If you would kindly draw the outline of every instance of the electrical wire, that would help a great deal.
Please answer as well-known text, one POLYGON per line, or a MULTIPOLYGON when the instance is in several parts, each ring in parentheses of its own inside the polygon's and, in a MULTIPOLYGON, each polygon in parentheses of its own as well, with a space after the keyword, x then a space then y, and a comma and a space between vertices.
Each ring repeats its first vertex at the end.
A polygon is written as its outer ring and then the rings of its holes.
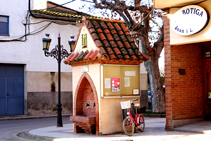
MULTIPOLYGON (((61 25, 67 25, 71 23, 71 22, 64 23, 52 21, 52 20, 56 20, 55 19, 45 20, 33 23, 30 23, 30 16, 33 16, 33 14, 31 14, 30 7, 30 0, 29 1, 29 11, 27 13, 25 18, 26 22, 24 25, 25 27, 25 34, 17 38, 13 39, 0 39, 0 42, 11 42, 16 41, 25 42, 27 40, 27 36, 34 35, 41 32, 51 25, 53 23, 61 25), (30 31, 30 25, 43 23, 44 22, 49 22, 49 23, 31 32, 30 31), (25 38, 24 40, 22 39, 25 38)), ((60 5, 58 5, 53 7, 47 8, 50 9, 55 8, 61 6, 62 6, 75 1, 76 0, 73 0, 69 1, 60 5)), ((84 0, 82 1, 88 2, 90 1, 84 0)))
POLYGON ((22 38, 23 38, 30 35, 34 35, 41 32, 51 25, 53 22, 51 22, 35 30, 30 33, 20 36, 19 38, 7 40, 0 40, 0 42, 6 42, 19 41, 23 42, 27 40, 22 40, 22 38))
POLYGON ((65 5, 71 3, 75 1, 76 0, 73 0, 69 1, 65 3, 52 7, 46 9, 49 9, 47 10, 51 9, 65 5))

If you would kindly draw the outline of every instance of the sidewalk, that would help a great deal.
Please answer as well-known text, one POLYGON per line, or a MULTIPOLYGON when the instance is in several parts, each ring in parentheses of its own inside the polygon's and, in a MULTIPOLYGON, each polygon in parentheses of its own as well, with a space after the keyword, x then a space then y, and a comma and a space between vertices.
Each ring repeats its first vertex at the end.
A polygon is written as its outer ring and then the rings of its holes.
POLYGON ((133 136, 129 137, 126 135, 122 133, 107 135, 98 136, 93 134, 79 133, 74 133, 73 128, 73 123, 63 125, 65 126, 63 127, 58 127, 54 126, 36 129, 28 131, 21 133, 23 137, 24 136, 31 139, 36 141, 41 140, 62 141, 85 141, 92 140, 121 141, 132 141, 130 140, 137 141, 135 140, 140 141, 138 140, 145 141, 167 141, 171 140, 174 141, 181 140, 179 141, 184 140, 184 141, 189 140, 193 141, 198 140, 209 141, 211 137, 211 121, 203 121, 191 124, 181 127, 175 128, 174 131, 166 131, 165 128, 165 118, 161 118, 145 117, 145 131, 143 132, 137 131, 133 136))

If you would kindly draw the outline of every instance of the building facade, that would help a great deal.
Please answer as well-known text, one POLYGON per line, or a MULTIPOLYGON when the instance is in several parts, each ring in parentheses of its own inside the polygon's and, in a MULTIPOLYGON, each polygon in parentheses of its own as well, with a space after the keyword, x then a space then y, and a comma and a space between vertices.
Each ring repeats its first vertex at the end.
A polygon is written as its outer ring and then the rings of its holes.
MULTIPOLYGON (((0 56, 0 106, 2 107, 0 111, 0 116, 25 115, 31 116, 46 115, 55 115, 57 110, 56 109, 58 98, 57 91, 58 93, 58 65, 57 60, 50 57, 45 57, 42 47, 43 45, 42 40, 45 36, 46 33, 50 34, 51 41, 50 50, 58 44, 58 33, 61 37, 61 43, 66 50, 70 52, 68 41, 70 39, 70 35, 77 36, 81 26, 80 22, 83 16, 87 16, 87 14, 81 13, 45 0, 27 0, 21 1, 19 0, 15 1, 10 0, 6 1, 2 1, 0 8, 0 45, 1 49, 0 56)), ((72 114, 72 98, 73 85, 72 82, 72 68, 61 62, 61 100, 63 111, 62 109, 63 114, 72 114)), ((140 70, 140 89, 143 97, 141 100, 141 104, 147 106, 147 92, 148 88, 147 83, 147 73, 142 63, 140 70)))
MULTIPOLYGON (((0 116, 23 115, 35 116, 38 115, 49 115, 56 114, 56 110, 58 85, 58 65, 57 60, 50 57, 45 57, 43 49, 42 37, 43 39, 46 33, 50 34, 51 41, 50 50, 58 44, 58 33, 61 37, 61 43, 66 50, 70 53, 70 48, 68 42, 70 39, 70 35, 77 36, 80 26, 76 26, 76 19, 75 22, 57 18, 60 16, 54 16, 55 21, 49 18, 50 15, 44 14, 39 14, 42 16, 35 18, 29 11, 29 6, 31 11, 35 10, 38 1, 31 1, 27 0, 21 1, 19 0, 15 1, 10 0, 6 1, 2 1, 0 8, 0 45, 1 49, 0 58, 0 106, 1 104, 0 116)), ((71 77, 72 79, 71 67, 67 66, 62 63, 61 66, 61 96, 63 107, 63 114, 72 114, 72 84, 71 77)), ((55 4, 46 1, 42 1, 42 8, 51 7, 55 7, 55 4)), ((63 7, 58 8, 67 12, 72 12, 72 14, 79 14, 76 12, 63 7)), ((39 15, 38 14, 39 10, 32 13, 39 15)))
POLYGON ((169 130, 182 125, 201 120, 211 120, 211 107, 210 86, 211 82, 210 75, 210 52, 211 38, 210 34, 211 24, 209 17, 211 11, 209 6, 211 2, 210 0, 200 2, 195 0, 175 1, 168 1, 154 0, 155 8, 161 9, 165 12, 164 19, 164 38, 165 60, 165 86, 166 98, 165 96, 166 104, 166 129, 169 130))

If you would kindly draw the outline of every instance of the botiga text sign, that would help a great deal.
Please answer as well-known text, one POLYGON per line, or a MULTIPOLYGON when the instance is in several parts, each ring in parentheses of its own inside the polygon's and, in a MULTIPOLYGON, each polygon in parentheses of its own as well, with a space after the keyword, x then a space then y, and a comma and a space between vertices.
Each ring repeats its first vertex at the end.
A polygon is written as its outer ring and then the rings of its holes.
POLYGON ((186 36, 194 34, 202 30, 205 26, 208 20, 208 16, 206 10, 201 7, 197 5, 188 5, 190 6, 186 6, 178 10, 173 16, 171 23, 172 30, 177 33, 177 34, 186 36))

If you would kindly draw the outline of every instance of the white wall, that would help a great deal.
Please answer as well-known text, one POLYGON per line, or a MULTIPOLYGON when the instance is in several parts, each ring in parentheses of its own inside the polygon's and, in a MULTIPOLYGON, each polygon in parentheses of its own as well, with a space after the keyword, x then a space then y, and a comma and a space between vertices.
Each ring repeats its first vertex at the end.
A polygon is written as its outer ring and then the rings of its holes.
POLYGON ((77 52, 80 53, 82 51, 86 52, 84 51, 89 50, 87 51, 93 50, 91 51, 99 50, 96 46, 94 41, 90 33, 86 27, 84 25, 81 30, 80 35, 78 39, 77 44, 76 46, 78 47, 74 49, 76 50, 73 52, 77 52), (87 34, 87 48, 82 48, 82 34, 87 34))
MULTIPOLYGON (((80 26, 77 27, 69 24, 67 25, 60 25, 53 23, 43 31, 37 34, 33 35, 27 36, 27 41, 23 42, 0 42, 1 51, 0 54, 0 63, 9 63, 22 64, 26 64, 26 71, 47 71, 58 72, 58 64, 56 60, 51 57, 45 57, 42 48, 43 48, 42 43, 42 39, 45 35, 45 33, 49 33, 52 40, 50 47, 50 50, 55 47, 58 43, 58 32, 61 36, 61 43, 68 52, 70 51, 68 41, 70 39, 70 35, 74 35, 76 39, 80 26)), ((25 27, 22 23, 27 15, 28 5, 28 0, 9 0, 5 1, 1 1, 0 10, 0 15, 9 16, 9 32, 10 36, 0 36, 0 40, 9 39, 14 39, 19 37, 25 34, 25 27)), ((47 21, 39 24, 34 24, 30 25, 30 32, 38 29, 44 25, 48 24, 51 21, 47 21)), ((61 67, 61 71, 66 72, 71 71, 71 67, 64 64, 62 59, 61 67)), ((30 18, 30 23, 37 23, 46 19, 40 19, 30 18)))

